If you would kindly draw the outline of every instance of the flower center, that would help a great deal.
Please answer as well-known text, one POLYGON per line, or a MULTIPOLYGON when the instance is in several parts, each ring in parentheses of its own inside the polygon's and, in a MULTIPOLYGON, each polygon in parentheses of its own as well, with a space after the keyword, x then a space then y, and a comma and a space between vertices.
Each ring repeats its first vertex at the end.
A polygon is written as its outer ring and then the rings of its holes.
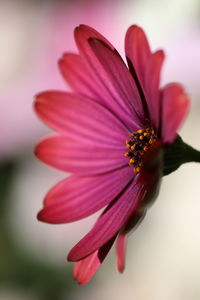
POLYGON ((140 129, 133 133, 131 133, 130 137, 126 142, 126 146, 129 150, 125 154, 125 156, 130 158, 129 161, 129 166, 133 166, 133 170, 135 173, 139 173, 143 164, 143 156, 156 141, 157 139, 157 134, 156 134, 154 129, 150 128, 146 128, 144 129, 140 129))

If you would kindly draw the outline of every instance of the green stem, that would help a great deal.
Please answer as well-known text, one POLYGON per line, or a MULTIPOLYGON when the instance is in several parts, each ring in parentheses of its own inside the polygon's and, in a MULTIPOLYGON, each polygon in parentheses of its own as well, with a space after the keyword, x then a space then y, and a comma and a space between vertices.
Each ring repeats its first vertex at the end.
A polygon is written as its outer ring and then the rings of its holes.
POLYGON ((200 162, 200 151, 199 151, 195 149, 189 145, 185 143, 184 144, 183 151, 183 155, 184 163, 189 162, 200 162))
POLYGON ((189 145, 183 142, 182 138, 178 135, 177 137, 173 144, 169 145, 164 148, 164 157, 163 174, 164 176, 169 174, 171 173, 180 167, 183 163, 194 162, 200 162, 200 152, 189 145))

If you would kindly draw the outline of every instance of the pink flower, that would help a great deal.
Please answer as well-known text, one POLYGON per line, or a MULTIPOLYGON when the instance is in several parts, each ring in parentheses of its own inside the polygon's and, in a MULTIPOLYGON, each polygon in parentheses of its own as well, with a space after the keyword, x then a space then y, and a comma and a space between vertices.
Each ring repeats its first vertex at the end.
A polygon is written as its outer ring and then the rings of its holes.
POLYGON ((93 29, 85 25, 80 25, 75 31, 75 38, 80 54, 66 53, 59 62, 59 67, 65 79, 71 86, 74 92, 49 91, 39 94, 36 98, 35 109, 40 118, 47 124, 59 133, 45 139, 37 145, 36 152, 37 157, 47 164, 64 171, 72 173, 70 177, 62 181, 50 190, 44 201, 44 208, 38 213, 38 219, 50 223, 63 223, 72 222, 88 216, 92 214, 106 206, 93 228, 69 253, 68 260, 75 262, 73 275, 80 285, 88 282, 100 266, 115 241, 118 265, 118 269, 121 273, 124 268, 125 252, 127 235, 142 219, 157 193, 163 168, 163 148, 176 140, 176 132, 188 111, 189 101, 183 89, 179 84, 171 83, 161 89, 159 88, 160 72, 164 57, 164 53, 160 50, 152 53, 145 35, 142 29, 136 26, 132 26, 128 29, 125 40, 125 50, 129 69, 125 64, 115 48, 101 35, 93 29))

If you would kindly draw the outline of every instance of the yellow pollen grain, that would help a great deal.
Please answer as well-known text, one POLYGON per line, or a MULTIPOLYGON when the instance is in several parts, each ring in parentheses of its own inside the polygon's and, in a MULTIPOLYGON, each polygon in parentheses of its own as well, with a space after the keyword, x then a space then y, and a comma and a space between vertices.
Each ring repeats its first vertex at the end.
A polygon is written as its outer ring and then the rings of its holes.
POLYGON ((132 169, 135 173, 139 173, 143 167, 143 159, 145 154, 157 140, 157 136, 156 132, 151 126, 147 128, 138 129, 136 132, 130 134, 130 138, 126 140, 126 149, 127 147, 129 152, 124 153, 124 156, 129 157, 129 160, 128 165, 133 166, 132 169))
POLYGON ((139 129, 138 131, 137 129, 137 133, 142 133, 143 131, 143 129, 139 129))
POLYGON ((139 173, 140 171, 140 167, 136 167, 133 169, 135 173, 139 173))
POLYGON ((153 140, 151 138, 149 141, 149 144, 152 144, 153 142, 153 140))
POLYGON ((125 157, 129 157, 129 152, 127 152, 125 153, 124 154, 125 157))
POLYGON ((135 161, 132 157, 129 161, 130 166, 131 165, 134 164, 135 161))

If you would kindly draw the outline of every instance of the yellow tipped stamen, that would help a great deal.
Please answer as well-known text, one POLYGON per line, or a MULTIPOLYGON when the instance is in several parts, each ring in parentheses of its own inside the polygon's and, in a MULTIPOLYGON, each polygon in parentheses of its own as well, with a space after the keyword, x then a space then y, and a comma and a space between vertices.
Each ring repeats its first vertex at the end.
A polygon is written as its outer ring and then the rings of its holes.
POLYGON ((135 144, 131 146, 131 150, 135 150, 135 144))
POLYGON ((129 161, 129 164, 132 165, 136 162, 135 161, 132 157, 129 161))
POLYGON ((127 152, 125 153, 124 154, 125 157, 129 157, 129 152, 127 152))
POLYGON ((139 173, 140 171, 140 167, 136 167, 133 169, 135 173, 139 173))
POLYGON ((142 133, 143 131, 143 129, 140 129, 135 132, 139 133, 142 133))
POLYGON ((136 174, 140 172, 142 167, 143 167, 143 157, 145 153, 146 152, 150 149, 151 145, 155 143, 157 139, 157 135, 154 129, 150 128, 142 128, 144 129, 139 129, 135 132, 130 134, 130 138, 126 140, 126 146, 129 150, 125 153, 125 157, 129 157, 129 165, 132 166, 133 164, 133 170, 136 174))

